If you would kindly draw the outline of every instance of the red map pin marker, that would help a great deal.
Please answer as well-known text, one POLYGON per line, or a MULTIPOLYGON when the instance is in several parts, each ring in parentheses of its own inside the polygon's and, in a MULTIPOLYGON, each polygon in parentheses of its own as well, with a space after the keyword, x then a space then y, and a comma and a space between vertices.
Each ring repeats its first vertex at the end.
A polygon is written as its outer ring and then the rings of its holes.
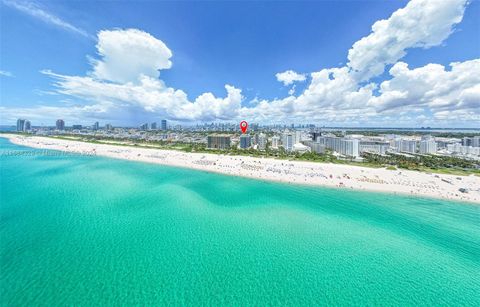
POLYGON ((243 134, 244 133, 246 132, 248 127, 248 123, 245 121, 241 121, 240 124, 240 128, 243 134))

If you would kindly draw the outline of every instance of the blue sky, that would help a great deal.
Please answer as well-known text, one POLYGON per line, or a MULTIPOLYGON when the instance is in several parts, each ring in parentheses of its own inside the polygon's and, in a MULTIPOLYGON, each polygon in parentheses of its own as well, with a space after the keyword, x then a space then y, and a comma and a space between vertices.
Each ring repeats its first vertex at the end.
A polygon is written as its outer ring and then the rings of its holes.
POLYGON ((122 125, 133 125, 164 118, 179 122, 236 121, 242 118, 267 123, 310 122, 323 125, 367 126, 411 126, 478 127, 480 103, 479 80, 472 69, 478 68, 480 55, 480 1, 444 0, 449 4, 435 7, 438 1, 320 1, 298 2, 174 2, 94 1, 42 2, 6 0, 1 2, 0 91, 3 124, 13 123, 17 117, 28 117, 35 124, 49 124, 57 118, 88 124, 94 120, 122 125), (95 63, 105 61, 116 51, 126 53, 117 56, 130 59, 101 66, 109 73, 96 73, 95 63), (290 70, 306 80, 283 83, 275 75, 290 70), (157 46, 152 50, 132 49, 128 44, 133 39, 157 46), (122 80, 108 77, 136 65, 135 75, 122 80), (372 25, 383 19, 392 21, 384 29, 372 32, 372 25), (153 66, 168 62, 172 64, 162 68, 159 75, 150 74, 159 67, 145 67, 151 57, 153 66), (382 71, 370 72, 367 64, 379 62, 382 71), (339 69, 333 81, 320 76, 334 73, 333 69, 339 69), (395 78, 389 71, 395 64, 400 75, 395 78), (461 88, 455 83, 460 75, 466 78, 461 88), (418 29, 407 24, 412 20, 419 20, 418 29), (370 41, 353 47, 355 43, 370 36, 370 41), (154 85, 139 81, 145 74, 154 85), (106 54, 100 54, 97 44, 105 46, 106 54), (453 62, 461 63, 455 71, 448 65, 453 62), (434 90, 445 84, 450 87, 432 94, 434 90), (402 9, 406 11, 393 19, 392 14, 402 9), (356 50, 354 59, 349 59, 349 50, 356 50), (165 55, 166 49, 172 55, 153 63, 165 55), (388 90, 381 86, 383 82, 389 82, 388 90), (105 30, 103 41, 97 34, 105 30), (147 59, 145 63, 132 57, 147 59), (373 55, 367 50, 377 50, 373 55), (406 70, 399 62, 407 64, 406 70))

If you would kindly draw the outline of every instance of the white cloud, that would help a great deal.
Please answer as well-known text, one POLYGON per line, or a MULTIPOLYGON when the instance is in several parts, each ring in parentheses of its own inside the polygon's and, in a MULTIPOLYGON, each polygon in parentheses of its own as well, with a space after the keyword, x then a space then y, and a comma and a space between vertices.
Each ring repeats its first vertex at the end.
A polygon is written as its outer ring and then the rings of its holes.
POLYGON ((67 31, 81 35, 88 38, 92 38, 87 32, 65 21, 51 13, 45 10, 35 3, 30 1, 4 0, 3 1, 4 4, 19 11, 29 15, 42 21, 48 24, 53 25, 67 31))
MULTIPOLYGON (((260 102, 255 109, 247 110, 244 107, 243 112, 264 121, 309 120, 352 124, 356 123, 375 122, 377 125, 417 121, 418 116, 436 112, 444 108, 471 110, 478 101, 476 94, 478 79, 473 73, 477 67, 468 62, 452 64, 452 73, 441 70, 445 74, 423 74, 419 77, 423 83, 416 83, 412 80, 406 84, 399 82, 400 76, 395 74, 402 63, 391 69, 392 76, 391 85, 387 90, 388 81, 381 83, 380 94, 375 94, 378 84, 364 82, 372 77, 382 74, 386 65, 395 63, 406 54, 406 49, 417 47, 427 48, 440 44, 451 34, 453 26, 461 21, 467 1, 454 0, 436 1, 411 0, 405 8, 395 11, 389 19, 380 21, 374 24, 371 34, 355 43, 349 53, 349 62, 346 66, 337 68, 327 68, 311 74, 311 82, 302 94, 296 97, 291 94, 287 98, 260 102), (439 87, 444 85, 444 91, 431 89, 439 87), (401 109, 402 114, 399 118, 397 108, 401 109), (422 98, 421 104, 415 101, 422 98), (463 84, 457 84, 460 79, 463 84)), ((425 68, 419 68, 416 73, 427 71, 431 68, 428 64, 425 68)), ((436 120, 444 120, 437 115, 436 120)), ((469 116, 466 120, 473 118, 469 116)))
POLYGON ((276 77, 278 81, 283 83, 286 86, 293 84, 295 82, 301 82, 306 80, 306 76, 304 74, 300 74, 292 70, 288 70, 282 73, 278 73, 277 72, 276 77))
POLYGON ((375 84, 369 84, 359 87, 355 80, 351 75, 347 67, 325 69, 311 74, 311 82, 304 92, 298 96, 291 95, 282 99, 277 99, 272 101, 262 100, 253 108, 242 108, 241 113, 244 118, 251 118, 260 122, 311 121, 318 121, 327 122, 358 121, 375 115, 374 107, 366 106, 366 102, 372 97, 372 93, 375 88, 375 84))
MULTIPOLYGON (((230 85, 225 85, 226 97, 218 97, 207 91, 191 101, 183 90, 169 87, 159 77, 159 70, 171 68, 172 52, 162 41, 145 32, 136 29, 99 31, 97 47, 99 58, 91 60, 92 70, 85 76, 71 76, 54 73, 47 70, 42 72, 55 80, 56 92, 72 97, 85 104, 72 109, 63 108, 48 109, 51 114, 62 113, 63 109, 73 117, 105 119, 140 123, 152 117, 176 120, 210 121, 217 120, 233 121, 241 118, 263 123, 279 122, 306 121, 343 125, 355 125, 370 124, 390 126, 395 125, 399 126, 414 123, 441 123, 465 125, 478 119, 480 85, 479 74, 479 59, 451 64, 449 69, 437 64, 430 64, 410 70, 407 64, 396 61, 403 56, 408 48, 419 47, 427 48, 441 43, 452 32, 452 26, 462 19, 465 2, 452 0, 436 1, 412 0, 405 8, 397 11, 387 20, 379 21, 374 25, 372 34, 355 43, 349 53, 349 64, 335 68, 326 68, 310 74, 310 82, 302 93, 295 95, 295 82, 305 81, 307 76, 290 70, 276 74, 277 79, 285 85, 293 85, 287 97, 271 100, 255 99, 255 103, 242 107, 243 96, 241 90, 230 85), (386 64, 394 64, 389 71, 391 77, 380 84, 363 82, 371 77, 382 73, 386 64), (448 119, 448 112, 455 115, 448 119)), ((46 106, 36 109, 16 109, 20 114, 45 112, 46 106)))
POLYGON ((372 33, 356 42, 348 52, 348 66, 352 69, 359 80, 368 80, 372 77, 382 74, 386 65, 395 63, 404 57, 408 48, 429 48, 441 44, 451 33, 454 25, 461 22, 468 0, 412 0, 405 7, 394 12, 388 19, 376 21, 372 27, 372 33))
POLYGON ((59 93, 83 99, 90 102, 103 101, 109 101, 127 108, 132 107, 137 108, 137 111, 153 113, 157 115, 177 120, 200 120, 230 119, 236 116, 242 100, 241 90, 229 85, 225 86, 227 93, 226 98, 217 98, 211 93, 205 93, 199 96, 192 102, 189 101, 185 92, 168 87, 160 80, 144 76, 140 80, 138 84, 129 83, 121 84, 100 81, 90 77, 68 76, 56 74, 49 71, 42 72, 58 80, 55 83, 59 93))
POLYGON ((296 85, 293 85, 291 89, 288 91, 288 95, 292 96, 293 95, 294 95, 296 89, 296 85))
POLYGON ((8 71, 0 70, 0 75, 6 77, 13 77, 13 74, 12 73, 8 71))
POLYGON ((96 47, 101 58, 100 60, 92 60, 93 64, 93 69, 92 76, 98 79, 111 81, 120 83, 133 82, 137 82, 144 76, 154 78, 158 78, 160 69, 169 69, 172 65, 170 60, 172 53, 168 47, 161 41, 146 32, 134 29, 116 30, 109 31, 105 30, 98 33, 98 42, 96 47))
POLYGON ((197 97, 193 103, 184 103, 178 112, 178 118, 196 120, 200 119, 203 120, 230 120, 236 118, 240 109, 243 98, 241 94, 241 90, 229 85, 225 85, 227 93, 227 97, 223 98, 217 98, 211 93, 205 93, 197 97))
POLYGON ((407 64, 402 62, 397 63, 389 70, 393 78, 380 84, 380 96, 370 98, 370 104, 381 111, 390 109, 414 107, 425 107, 431 110, 449 110, 472 109, 480 110, 480 59, 476 59, 459 63, 450 63, 451 70, 446 70, 443 65, 435 64, 429 64, 425 66, 414 69, 409 69, 407 64))
POLYGON ((442 121, 447 123, 458 122, 463 127, 466 123, 470 122, 474 123, 477 128, 480 121, 480 114, 477 109, 471 109, 469 110, 448 110, 435 112, 433 115, 434 120, 438 121, 442 121))
POLYGON ((216 97, 211 93, 204 93, 197 97, 194 101, 190 101, 184 91, 167 87, 163 81, 158 79, 159 69, 170 69, 172 53, 164 43, 145 32, 134 29, 123 30, 119 29, 110 31, 99 31, 97 49, 101 59, 91 59, 93 70, 86 76, 71 76, 54 73, 48 70, 41 71, 56 80, 54 84, 58 93, 75 97, 93 103, 107 101, 127 109, 133 109, 141 113, 153 113, 170 119, 181 120, 227 120, 237 116, 243 98, 240 90, 230 85, 225 85, 227 95, 224 99, 216 97))

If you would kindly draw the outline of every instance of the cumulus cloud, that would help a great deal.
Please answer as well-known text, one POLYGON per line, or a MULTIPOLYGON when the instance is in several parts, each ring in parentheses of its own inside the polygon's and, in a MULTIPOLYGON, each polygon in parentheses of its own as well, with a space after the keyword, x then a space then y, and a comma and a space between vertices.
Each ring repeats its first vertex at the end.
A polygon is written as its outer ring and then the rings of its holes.
POLYGON ((66 31, 80 35, 88 38, 92 38, 86 31, 82 29, 77 27, 55 15, 42 8, 34 2, 29 1, 5 0, 1 1, 6 5, 17 10, 21 12, 29 15, 48 24, 52 25, 66 31))
POLYGON ((402 62, 396 63, 389 71, 392 78, 380 84, 380 96, 371 98, 369 104, 381 111, 389 109, 415 107, 425 107, 429 109, 438 111, 442 110, 475 109, 480 110, 480 63, 480 59, 461 62, 450 63, 450 70, 447 70, 443 65, 435 64, 429 64, 425 66, 414 69, 410 69, 406 63, 402 62))
POLYGON ((172 56, 172 52, 162 41, 157 39, 150 34, 136 29, 128 29, 126 30, 113 30, 109 31, 105 30, 98 33, 97 51, 101 58, 100 60, 92 59, 93 67, 92 76, 98 79, 121 83, 132 82, 139 82, 142 77, 159 78, 159 70, 171 68, 172 64, 170 60, 172 56))
POLYGON ((129 83, 122 84, 100 81, 90 77, 70 76, 56 74, 50 71, 43 71, 43 73, 50 76, 56 80, 55 85, 59 93, 80 98, 84 100, 92 102, 101 101, 108 101, 124 107, 135 107, 137 111, 153 113, 175 120, 210 120, 221 119, 225 120, 233 118, 237 115, 242 99, 241 90, 229 85, 225 86, 227 94, 226 98, 217 98, 211 93, 205 93, 197 97, 193 102, 189 101, 187 95, 184 91, 166 87, 164 83, 160 80, 144 76, 139 81, 137 84, 129 83))
MULTIPOLYGON (((355 43, 349 51, 348 64, 340 67, 328 68, 309 74, 309 82, 303 91, 295 96, 295 82, 307 81, 307 75, 289 70, 276 74, 277 80, 287 86, 293 84, 287 97, 272 100, 256 99, 254 104, 242 106, 243 98, 241 90, 231 85, 225 85, 226 95, 220 98, 209 92, 203 93, 191 101, 183 90, 169 87, 160 78, 160 71, 172 67, 172 53, 165 43, 148 33, 136 29, 100 31, 98 35, 98 58, 91 59, 92 69, 84 76, 69 76, 45 70, 44 74, 52 78, 57 93, 67 95, 86 103, 67 112, 83 118, 88 115, 92 118, 132 118, 141 122, 153 116, 176 120, 210 121, 247 119, 263 123, 301 121, 319 122, 336 124, 361 125, 367 123, 379 125, 398 125, 414 123, 446 122, 450 124, 479 120, 478 113, 480 98, 479 59, 451 64, 448 68, 438 64, 431 64, 411 69, 405 62, 398 62, 405 54, 408 48, 420 47, 427 48, 441 44, 452 32, 454 25, 461 21, 467 1, 453 0, 437 1, 411 0, 406 7, 393 13, 390 18, 376 22, 372 28, 372 33, 355 43), (390 77, 379 84, 368 81, 371 77, 381 75, 388 64, 394 64, 389 71, 390 77), (449 112, 454 115, 448 119, 449 112)), ((49 111, 60 113, 62 106, 49 111)), ((29 110, 39 113, 48 109, 29 110)), ((17 109, 20 115, 29 111, 17 109)))
POLYGON ((278 73, 277 72, 276 77, 278 81, 283 83, 286 86, 293 84, 295 82, 301 82, 306 80, 306 76, 304 74, 300 74, 292 70, 288 70, 282 73, 278 73))
POLYGON ((461 22, 468 0, 443 0, 439 1, 425 0, 412 0, 403 8, 396 11, 387 20, 380 20, 374 23, 371 34, 357 41, 348 52, 348 65, 360 80, 366 80, 383 73, 386 65, 393 64, 404 57, 408 48, 428 48, 439 45, 452 33, 454 25, 461 22))
MULTIPOLYGON (((72 76, 55 73, 49 70, 43 70, 42 73, 49 76, 55 80, 54 85, 58 93, 78 98, 91 103, 100 102, 110 102, 109 108, 120 106, 125 109, 134 110, 142 114, 149 113, 175 120, 225 120, 237 117, 240 108, 242 99, 241 90, 229 85, 225 85, 227 96, 221 99, 208 92, 202 94, 191 102, 184 91, 166 86, 162 80, 158 79, 160 70, 169 69, 172 65, 170 60, 172 53, 168 47, 160 40, 145 32, 135 29, 118 29, 98 32, 98 41, 97 48, 100 59, 91 59, 92 71, 85 76, 72 76)), ((116 115, 120 111, 116 110, 116 115)))
POLYGON ((272 101, 262 100, 252 109, 242 108, 243 117, 253 118, 259 121, 284 121, 301 120, 340 122, 347 121, 351 122, 361 120, 371 116, 375 115, 374 107, 366 106, 366 102, 372 97, 372 93, 376 86, 373 84, 367 84, 359 87, 356 81, 349 72, 347 67, 336 68, 326 69, 311 74, 311 82, 302 94, 295 96, 291 95, 282 99, 277 99, 272 101))

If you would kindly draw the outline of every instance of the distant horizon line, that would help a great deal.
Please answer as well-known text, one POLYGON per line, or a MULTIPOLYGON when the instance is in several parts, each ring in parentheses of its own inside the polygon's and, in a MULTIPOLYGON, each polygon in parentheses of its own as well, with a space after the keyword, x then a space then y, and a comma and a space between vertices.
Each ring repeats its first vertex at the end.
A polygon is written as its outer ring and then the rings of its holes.
MULTIPOLYGON (((319 126, 315 125, 315 128, 336 129, 362 130, 372 129, 375 130, 434 130, 480 130, 480 127, 469 128, 467 127, 434 127, 426 126, 416 127, 385 127, 379 126, 363 127, 331 126, 319 126)), ((117 125, 109 124, 116 128, 129 128, 138 129, 142 125, 133 126, 129 126, 117 125)), ((291 128, 291 124, 269 124, 265 125, 261 125, 261 127, 269 127, 281 125, 282 126, 286 126, 287 128, 291 128)), ((55 128, 55 125, 32 125, 32 128, 55 128)), ((16 124, 5 124, 0 126, 0 128, 5 127, 16 127, 16 124)), ((186 127, 193 127, 199 125, 204 125, 210 123, 204 123, 200 124, 195 124, 185 125, 186 127)), ((73 124, 76 125, 81 125, 86 128, 94 125, 73 124)), ((163 130, 158 128, 156 129, 147 129, 150 130, 163 130)), ((74 126, 72 125, 64 127, 72 128, 74 126)), ((296 124, 294 128, 299 128, 296 124)), ((309 124, 299 124, 302 125, 311 125, 309 124)), ((106 127, 104 125, 100 127, 106 127)), ((231 123, 225 123, 228 124, 233 124, 231 123)), ((184 125, 178 124, 179 125, 184 126, 184 125)))

